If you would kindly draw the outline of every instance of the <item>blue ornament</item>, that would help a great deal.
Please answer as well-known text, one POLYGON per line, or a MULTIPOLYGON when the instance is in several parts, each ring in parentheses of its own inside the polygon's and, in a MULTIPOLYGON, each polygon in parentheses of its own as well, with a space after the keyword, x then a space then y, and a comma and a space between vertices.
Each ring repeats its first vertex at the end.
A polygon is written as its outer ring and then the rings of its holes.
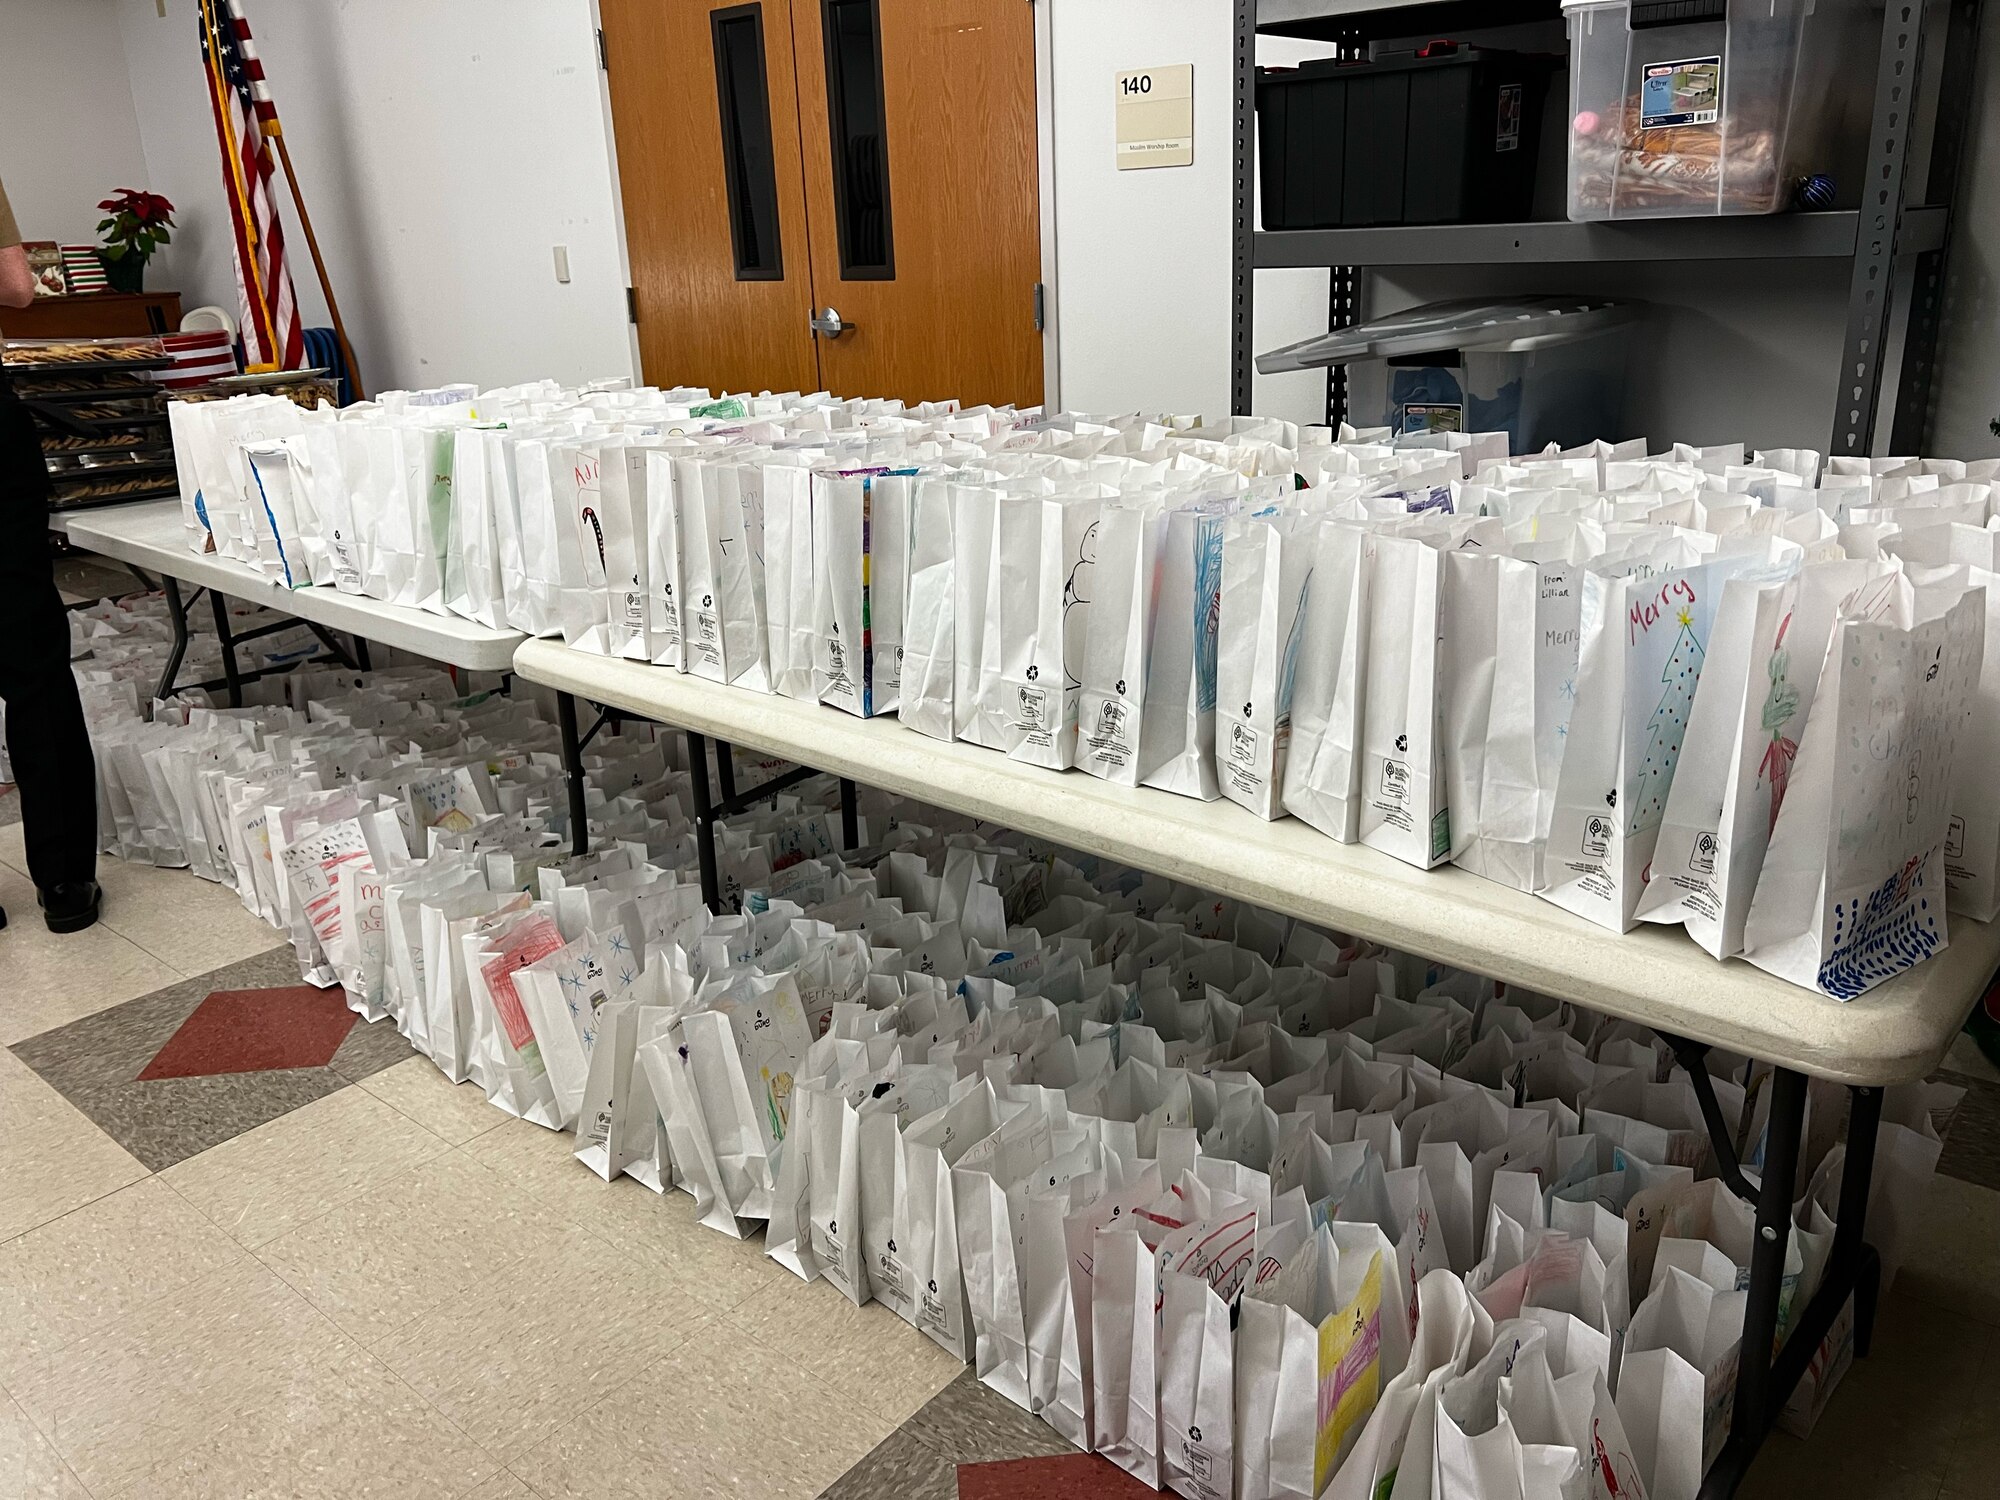
POLYGON ((1837 184, 1830 174, 1814 173, 1800 179, 1795 190, 1795 198, 1799 208, 1809 210, 1824 210, 1832 207, 1837 198, 1837 184))

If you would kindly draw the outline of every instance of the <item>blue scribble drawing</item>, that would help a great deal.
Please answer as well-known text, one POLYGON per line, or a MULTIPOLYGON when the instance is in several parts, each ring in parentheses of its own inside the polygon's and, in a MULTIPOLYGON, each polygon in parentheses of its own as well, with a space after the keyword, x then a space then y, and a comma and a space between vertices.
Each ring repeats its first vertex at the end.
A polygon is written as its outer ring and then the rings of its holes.
POLYGON ((1199 710, 1212 713, 1216 707, 1219 617, 1224 545, 1224 526, 1221 516, 1203 515, 1195 518, 1194 657, 1199 710))
POLYGON ((1910 859, 1862 901, 1836 902, 1829 950, 1816 975, 1820 989, 1837 999, 1851 1000, 1875 985, 1928 958, 1944 944, 1938 921, 1942 908, 1930 908, 1929 852, 1910 859))

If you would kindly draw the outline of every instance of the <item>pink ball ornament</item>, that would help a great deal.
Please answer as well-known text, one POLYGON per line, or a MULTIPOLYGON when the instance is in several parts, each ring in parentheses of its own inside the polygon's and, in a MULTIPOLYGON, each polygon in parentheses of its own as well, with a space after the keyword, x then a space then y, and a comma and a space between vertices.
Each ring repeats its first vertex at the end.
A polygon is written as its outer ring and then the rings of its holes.
POLYGON ((1600 117, 1595 111, 1585 110, 1577 113, 1573 120, 1573 131, 1580 135, 1594 134, 1600 126, 1600 117))

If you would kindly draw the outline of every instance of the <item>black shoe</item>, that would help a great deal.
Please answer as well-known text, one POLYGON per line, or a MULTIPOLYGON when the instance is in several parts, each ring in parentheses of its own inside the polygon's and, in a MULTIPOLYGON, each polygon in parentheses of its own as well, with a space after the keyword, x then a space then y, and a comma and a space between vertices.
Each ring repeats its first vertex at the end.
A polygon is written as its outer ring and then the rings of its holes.
POLYGON ((0 930, 4 930, 7 924, 6 912, 4 908, 0 908, 0 930))
POLYGON ((43 909, 47 927, 53 933, 69 933, 87 928, 98 920, 102 901, 101 889, 95 881, 61 884, 38 891, 38 898, 43 909))

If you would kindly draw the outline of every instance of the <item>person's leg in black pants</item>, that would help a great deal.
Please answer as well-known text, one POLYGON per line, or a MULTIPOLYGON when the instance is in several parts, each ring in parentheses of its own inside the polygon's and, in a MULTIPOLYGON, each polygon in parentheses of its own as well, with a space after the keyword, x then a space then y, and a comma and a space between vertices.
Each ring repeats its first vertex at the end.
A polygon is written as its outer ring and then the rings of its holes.
POLYGON ((49 485, 33 420, 19 402, 0 392, 0 699, 5 701, 7 745, 21 799, 27 863, 51 929, 70 932, 96 920, 99 896, 94 880, 97 846, 94 761, 70 660, 69 622, 54 580, 48 532, 49 485))

